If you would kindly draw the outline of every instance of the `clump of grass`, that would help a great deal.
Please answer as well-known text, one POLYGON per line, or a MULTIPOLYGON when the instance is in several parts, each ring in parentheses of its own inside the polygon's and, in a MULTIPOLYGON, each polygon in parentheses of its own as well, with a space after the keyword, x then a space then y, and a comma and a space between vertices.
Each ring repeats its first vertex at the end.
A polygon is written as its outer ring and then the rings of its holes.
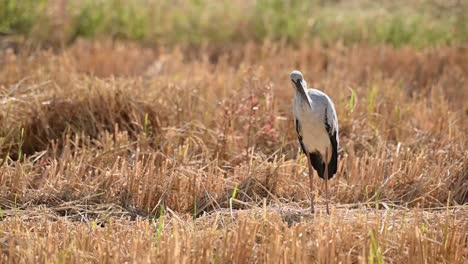
POLYGON ((47 5, 47 1, 43 0, 34 1, 34 0, 19 1, 9 0, 5 0, 0 3, 0 14, 2 18, 0 21, 0 32, 5 34, 12 33, 29 34, 35 25, 35 23, 40 22, 44 23, 45 21, 40 20, 44 18, 43 13, 47 5))

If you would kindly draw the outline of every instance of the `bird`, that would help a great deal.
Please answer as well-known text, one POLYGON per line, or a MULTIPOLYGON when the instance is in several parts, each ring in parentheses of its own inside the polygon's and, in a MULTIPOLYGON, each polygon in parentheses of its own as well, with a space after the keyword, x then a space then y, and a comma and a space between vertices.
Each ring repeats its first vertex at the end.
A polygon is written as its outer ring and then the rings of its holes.
POLYGON ((319 177, 325 180, 326 200, 326 208, 327 214, 329 214, 328 181, 336 174, 338 165, 339 130, 337 114, 333 102, 328 95, 321 91, 313 88, 309 89, 305 80, 301 72, 297 70, 293 70, 290 75, 291 83, 295 91, 293 106, 293 113, 296 132, 302 152, 307 156, 309 171, 309 176, 311 199, 311 212, 314 213, 313 170, 315 169, 319 177))

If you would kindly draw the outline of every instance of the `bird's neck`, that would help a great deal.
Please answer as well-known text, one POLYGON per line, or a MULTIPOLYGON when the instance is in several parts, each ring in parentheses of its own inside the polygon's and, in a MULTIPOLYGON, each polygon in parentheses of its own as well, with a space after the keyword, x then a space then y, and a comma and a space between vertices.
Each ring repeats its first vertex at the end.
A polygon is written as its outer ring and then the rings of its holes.
POLYGON ((297 87, 295 96, 300 99, 300 100, 308 103, 309 105, 309 99, 306 92, 306 89, 301 87, 300 89, 298 88, 297 87))

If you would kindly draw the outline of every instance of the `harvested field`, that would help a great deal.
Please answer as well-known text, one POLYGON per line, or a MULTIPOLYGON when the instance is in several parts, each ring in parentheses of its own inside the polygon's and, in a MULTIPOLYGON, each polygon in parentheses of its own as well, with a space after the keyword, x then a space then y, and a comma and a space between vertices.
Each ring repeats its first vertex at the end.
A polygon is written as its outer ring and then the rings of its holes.
POLYGON ((468 52, 465 46, 416 49, 411 47, 322 45, 318 42, 294 46, 270 42, 225 46, 210 45, 199 48, 154 49, 130 42, 94 41, 81 40, 59 51, 38 50, 17 52, 7 50, 0 54, 0 125, 1 152, 0 181, 0 260, 6 263, 54 262, 139 263, 149 262, 234 263, 256 262, 305 263, 466 263, 468 256, 468 117, 468 52), (330 183, 332 214, 325 215, 323 182, 316 179, 318 213, 310 215, 306 159, 299 151, 291 114, 293 90, 288 81, 289 72, 295 68, 301 69, 311 86, 323 89, 334 100, 340 124, 339 174, 330 183))

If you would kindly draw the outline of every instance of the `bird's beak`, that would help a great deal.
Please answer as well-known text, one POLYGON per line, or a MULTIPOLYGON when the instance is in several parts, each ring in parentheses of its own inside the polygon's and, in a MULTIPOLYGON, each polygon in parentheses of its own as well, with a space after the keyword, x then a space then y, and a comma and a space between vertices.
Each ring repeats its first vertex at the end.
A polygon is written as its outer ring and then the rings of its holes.
POLYGON ((293 81, 293 82, 298 90, 303 90, 305 89, 304 85, 304 81, 302 80, 296 80, 298 81, 293 81))

